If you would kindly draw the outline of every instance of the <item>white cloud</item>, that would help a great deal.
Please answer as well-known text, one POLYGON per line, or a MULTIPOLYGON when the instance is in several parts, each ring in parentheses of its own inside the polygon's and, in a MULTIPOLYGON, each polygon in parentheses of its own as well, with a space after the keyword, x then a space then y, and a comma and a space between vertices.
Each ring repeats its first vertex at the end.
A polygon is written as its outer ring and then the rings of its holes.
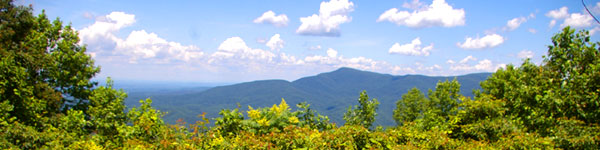
POLYGON ((556 10, 552 10, 547 13, 546 14, 547 17, 553 18, 549 24, 549 26, 550 28, 554 26, 556 24, 557 20, 566 18, 569 14, 568 13, 568 7, 564 6, 556 10))
POLYGON ((492 62, 490 60, 486 59, 483 60, 478 62, 478 64, 477 64, 473 67, 477 70, 491 70, 492 68, 492 62))
POLYGON ((296 31, 296 33, 303 35, 326 36, 340 36, 340 25, 349 22, 353 19, 347 15, 354 10, 354 3, 347 0, 332 0, 328 2, 321 2, 319 13, 319 15, 315 14, 307 17, 301 17, 300 20, 302 23, 296 31))
MULTIPOLYGON (((435 64, 395 65, 387 62, 361 56, 351 57, 345 57, 342 50, 340 51, 330 48, 320 55, 304 56, 288 54, 278 51, 272 51, 285 47, 279 34, 273 35, 270 39, 264 38, 264 44, 270 48, 264 49, 251 47, 241 38, 236 36, 224 39, 214 52, 207 52, 194 45, 186 45, 166 39, 155 33, 145 30, 136 30, 123 34, 119 33, 125 28, 136 22, 134 15, 123 13, 110 13, 114 14, 101 17, 93 24, 80 30, 80 37, 83 43, 88 44, 89 54, 93 56, 99 64, 110 66, 128 65, 128 62, 138 66, 150 66, 154 67, 161 66, 176 72, 189 72, 193 70, 206 73, 208 77, 216 79, 223 78, 246 81, 251 80, 269 78, 282 78, 290 79, 331 70, 341 67, 349 67, 376 72, 398 74, 416 74, 440 75, 453 70, 447 66, 435 64), (116 35, 124 35, 122 38, 116 35), (210 77, 215 75, 219 77, 210 77)), ((466 62, 469 70, 459 70, 454 73, 461 74, 472 71, 479 71, 483 68, 490 68, 486 61, 478 63, 468 58, 466 62)), ((408 44, 412 44, 413 51, 418 51, 420 55, 428 55, 433 45, 421 45, 421 39, 417 38, 408 44)), ((458 61, 448 60, 448 66, 461 64, 457 67, 466 68, 458 61)), ((313 49, 322 49, 322 45, 315 45, 313 49)), ((497 65, 492 63, 492 68, 497 65)))
POLYGON ((454 61, 452 60, 448 60, 448 62, 453 62, 448 64, 452 65, 450 66, 450 70, 455 71, 484 71, 491 72, 496 70, 501 67, 505 67, 505 64, 495 64, 490 60, 486 59, 479 61, 475 64, 469 63, 469 62, 478 60, 478 59, 472 56, 467 56, 458 63, 454 63, 454 61))
POLYGON ((503 43, 505 39, 501 36, 497 34, 490 34, 480 38, 474 38, 468 37, 466 38, 464 43, 457 43, 457 46, 464 49, 475 49, 492 48, 497 46, 503 43))
POLYGON ((295 56, 284 54, 286 53, 280 53, 280 55, 279 57, 281 61, 280 60, 279 65, 300 65, 304 64, 304 61, 302 60, 297 59, 295 56))
MULTIPOLYGON (((563 20, 563 22, 560 26, 561 28, 563 27, 570 26, 576 28, 582 28, 589 27, 593 25, 593 19, 590 15, 586 14, 578 13, 573 13, 569 14, 568 11, 568 7, 565 6, 558 9, 549 11, 546 15, 548 17, 552 18, 551 22, 549 23, 549 27, 553 27, 557 22, 559 20, 563 20)), ((596 9, 596 7, 600 7, 597 2, 597 6, 592 9, 596 9)))
POLYGON ((272 62, 274 57, 277 57, 274 53, 260 49, 253 49, 247 46, 245 42, 239 37, 232 37, 227 39, 219 45, 218 49, 219 50, 212 54, 209 63, 214 63, 215 61, 222 60, 228 58, 235 58, 241 60, 259 60, 268 62, 272 62))
POLYGON ((192 45, 190 46, 185 46, 179 43, 167 41, 159 37, 154 33, 148 33, 142 29, 141 31, 132 31, 127 38, 123 41, 119 41, 117 45, 116 50, 120 53, 125 54, 131 56, 129 62, 136 63, 140 59, 153 59, 159 63, 165 63, 173 61, 188 61, 199 58, 205 54, 197 47, 192 45))
POLYGON ((89 47, 93 51, 101 49, 114 48, 114 47, 119 39, 115 36, 115 33, 124 27, 129 26, 135 22, 135 16, 131 14, 127 14, 123 12, 113 12, 108 15, 97 18, 95 23, 78 31, 81 39, 81 43, 88 44, 88 49, 89 47))
POLYGON ((337 57, 338 52, 335 50, 331 48, 330 48, 326 51, 328 56, 333 58, 337 57))
POLYGON ((508 21, 507 22, 506 26, 509 31, 515 30, 517 28, 523 23, 527 21, 528 20, 524 17, 517 17, 519 18, 515 18, 508 21))
POLYGON ((564 6, 556 10, 552 10, 547 13, 546 12, 546 16, 554 19, 563 19, 567 17, 568 17, 569 13, 568 15, 568 7, 564 6))
POLYGON ((421 43, 422 44, 419 37, 417 37, 409 43, 401 45, 399 43, 395 43, 389 50, 389 53, 392 54, 413 55, 411 56, 428 56, 433 48, 433 44, 429 44, 431 45, 425 47, 421 47, 421 43))
POLYGON ((266 44, 266 46, 270 48, 272 50, 278 50, 284 47, 285 42, 280 38, 280 34, 275 34, 275 36, 274 34, 266 44))
POLYGON ((421 9, 414 9, 414 5, 418 6, 420 4, 418 2, 415 4, 405 4, 405 7, 413 7, 413 12, 404 11, 400 11, 396 8, 390 9, 381 14, 376 22, 387 21, 394 23, 398 25, 403 25, 416 28, 429 27, 437 26, 450 27, 461 26, 465 24, 465 13, 464 9, 455 9, 443 0, 434 0, 431 5, 421 9))
MULTIPOLYGON (((241 37, 231 37, 224 40, 218 47, 215 52, 209 53, 204 52, 195 45, 185 45, 165 39, 154 33, 143 30, 135 30, 131 32, 124 38, 116 36, 119 31, 135 22, 135 16, 131 14, 119 13, 113 13, 99 19, 93 24, 80 30, 80 37, 88 46, 88 53, 94 57, 99 64, 111 66, 125 66, 131 63, 137 66, 144 66, 161 67, 177 72, 192 72, 201 71, 208 75, 203 75, 217 80, 223 76, 228 76, 223 78, 237 77, 235 80, 241 80, 288 77, 292 73, 294 78, 321 72, 328 71, 341 67, 350 67, 365 70, 387 73, 401 74, 416 73, 414 69, 409 66, 392 65, 385 61, 380 61, 364 57, 345 57, 336 50, 328 49, 325 55, 304 56, 300 57, 277 51, 272 51, 249 47, 241 37), (219 77, 210 77, 214 75, 219 77)), ((275 49, 284 47, 279 36, 275 34, 270 40, 265 42, 275 49)), ((435 69, 442 66, 435 66, 423 67, 425 69, 435 69)), ((318 44, 316 47, 321 48, 318 44)), ((191 75, 196 77, 199 75, 191 75)))
POLYGON ((563 27, 570 26, 576 28, 590 27, 593 23, 593 19, 590 15, 586 14, 577 13, 573 13, 568 16, 570 17, 565 18, 564 23, 560 26, 563 27))
POLYGON ((170 42, 159 37, 154 33, 148 33, 144 30, 134 31, 131 32, 125 40, 114 35, 121 29, 135 23, 135 15, 122 12, 112 12, 109 15, 98 17, 95 23, 78 31, 81 39, 81 43, 87 44, 90 53, 96 58, 100 57, 104 58, 117 57, 125 57, 129 63, 138 63, 139 60, 148 60, 155 63, 165 63, 177 61, 183 61, 187 62, 205 55, 198 47, 191 45, 187 46, 174 42, 170 42))
POLYGON ((516 55, 520 58, 524 58, 522 59, 527 58, 532 58, 534 55, 535 54, 531 51, 527 50, 523 50, 521 51, 516 55))
POLYGON ((277 27, 287 26, 288 22, 288 17, 284 14, 277 15, 272 11, 270 10, 264 13, 259 17, 252 21, 255 23, 269 23, 277 27))
POLYGON ((460 61, 458 62, 461 63, 466 63, 470 61, 476 61, 477 59, 471 55, 470 55, 466 57, 460 61))

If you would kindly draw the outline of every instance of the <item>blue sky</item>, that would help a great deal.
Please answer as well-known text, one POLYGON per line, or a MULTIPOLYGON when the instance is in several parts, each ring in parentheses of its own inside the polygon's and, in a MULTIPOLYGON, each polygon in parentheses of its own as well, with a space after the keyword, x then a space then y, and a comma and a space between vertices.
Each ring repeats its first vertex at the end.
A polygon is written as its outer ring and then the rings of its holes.
MULTIPOLYGON (((268 79, 279 79, 292 80, 345 67, 397 75, 418 74, 437 76, 459 75, 480 72, 491 72, 507 64, 520 64, 524 58, 530 58, 537 63, 541 62, 553 35, 566 25, 592 31, 592 40, 598 42, 600 27, 584 9, 580 1, 549 0, 466 1, 440 0, 352 1, 341 0, 263 1, 116 1, 82 0, 31 1, 24 0, 17 3, 31 4, 37 13, 44 9, 51 20, 57 17, 66 22, 70 22, 79 33, 82 43, 87 45, 88 52, 102 68, 99 78, 111 77, 122 80, 189 81, 198 82, 238 82, 268 79)), ((600 2, 595 0, 584 0, 593 14, 600 17, 600 2)))

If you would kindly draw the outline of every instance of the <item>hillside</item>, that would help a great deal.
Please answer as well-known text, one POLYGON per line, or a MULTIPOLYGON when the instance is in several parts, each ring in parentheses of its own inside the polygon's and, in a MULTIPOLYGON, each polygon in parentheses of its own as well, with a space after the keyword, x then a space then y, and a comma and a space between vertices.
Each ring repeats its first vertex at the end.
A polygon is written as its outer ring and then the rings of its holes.
POLYGON ((423 91, 435 88, 437 81, 451 80, 456 77, 461 85, 461 94, 472 97, 472 90, 479 88, 479 83, 488 77, 490 73, 478 73, 459 76, 439 77, 434 77, 419 75, 410 75, 396 76, 365 71, 348 68, 341 68, 334 71, 303 78, 291 82, 283 80, 269 80, 255 81, 194 91, 190 89, 186 92, 143 92, 129 93, 128 106, 134 106, 140 98, 151 97, 154 102, 154 106, 162 111, 169 112, 165 117, 166 121, 172 123, 181 118, 188 122, 193 122, 197 119, 196 115, 206 112, 209 118, 219 117, 218 112, 222 109, 231 109, 236 108, 239 102, 242 110, 246 111, 248 105, 255 107, 267 107, 278 102, 283 98, 291 105, 306 101, 316 110, 323 115, 329 116, 331 120, 339 125, 343 124, 342 117, 348 107, 355 104, 360 91, 366 90, 369 97, 378 99, 381 103, 375 125, 381 125, 386 126, 395 125, 392 115, 392 111, 395 107, 395 102, 412 87, 416 87, 423 91))

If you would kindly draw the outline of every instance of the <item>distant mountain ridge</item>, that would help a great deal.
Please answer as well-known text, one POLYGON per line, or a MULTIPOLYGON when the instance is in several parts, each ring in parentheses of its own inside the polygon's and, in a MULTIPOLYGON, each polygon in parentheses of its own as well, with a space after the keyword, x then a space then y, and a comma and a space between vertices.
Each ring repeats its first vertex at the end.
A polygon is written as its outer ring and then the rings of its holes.
MULTIPOLYGON (((461 94, 472 97, 472 90, 480 88, 478 83, 488 78, 491 73, 476 73, 459 76, 437 77, 432 77, 420 75, 409 75, 397 76, 358 70, 350 68, 341 68, 334 71, 302 78, 291 82, 283 80, 264 80, 248 82, 224 86, 220 86, 197 92, 186 92, 181 94, 157 95, 151 96, 154 102, 154 107, 170 113, 165 116, 166 121, 173 123, 176 119, 181 118, 188 122, 193 122, 199 119, 195 116, 205 111, 210 118, 219 117, 218 112, 222 109, 232 109, 240 106, 240 110, 247 110, 247 106, 258 107, 268 107, 279 103, 283 97, 289 105, 293 105, 305 101, 320 114, 329 116, 331 120, 340 125, 344 123, 342 117, 348 107, 357 104, 359 92, 366 90, 370 98, 376 98, 381 103, 379 107, 375 125, 391 126, 395 124, 392 117, 396 101, 411 88, 416 87, 426 94, 429 89, 434 89, 437 82, 456 78, 461 84, 461 94)), ((141 97, 137 95, 133 97, 141 97)))

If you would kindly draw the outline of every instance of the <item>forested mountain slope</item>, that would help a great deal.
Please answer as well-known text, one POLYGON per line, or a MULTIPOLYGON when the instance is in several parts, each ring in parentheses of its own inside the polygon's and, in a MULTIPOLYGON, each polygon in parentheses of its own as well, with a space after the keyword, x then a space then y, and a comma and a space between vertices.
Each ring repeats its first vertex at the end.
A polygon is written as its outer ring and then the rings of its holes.
POLYGON ((361 91, 366 90, 370 97, 378 99, 381 103, 375 125, 391 126, 395 124, 392 118, 392 111, 395 107, 395 102, 410 89, 415 87, 425 92, 429 89, 433 89, 438 81, 457 79, 461 85, 461 94, 472 97, 472 90, 480 88, 479 83, 487 78, 491 73, 478 73, 459 76, 437 77, 418 75, 406 75, 398 76, 358 70, 344 67, 331 72, 322 73, 315 76, 305 77, 291 82, 283 80, 262 80, 212 88, 194 93, 190 92, 179 94, 157 93, 130 93, 129 103, 138 104, 137 100, 144 98, 144 94, 153 99, 155 107, 169 113, 164 117, 167 122, 173 123, 180 118, 188 122, 192 122, 198 119, 196 115, 206 112, 209 118, 218 117, 218 112, 222 109, 229 109, 236 108, 239 102, 242 110, 246 110, 248 105, 259 107, 267 107, 277 103, 283 98, 292 105, 302 102, 307 102, 316 110, 324 115, 329 116, 332 121, 343 125, 342 116, 348 106, 355 105, 357 97, 361 91))

